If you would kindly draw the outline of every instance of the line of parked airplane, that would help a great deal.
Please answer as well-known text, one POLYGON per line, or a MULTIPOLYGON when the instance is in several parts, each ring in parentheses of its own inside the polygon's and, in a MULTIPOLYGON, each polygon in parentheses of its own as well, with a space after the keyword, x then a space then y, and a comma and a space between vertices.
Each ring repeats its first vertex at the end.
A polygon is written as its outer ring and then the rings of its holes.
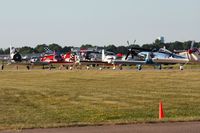
POLYGON ((112 52, 108 52, 108 51, 92 49, 73 49, 65 54, 61 54, 57 52, 53 51, 52 51, 47 48, 44 53, 39 54, 35 55, 35 54, 30 55, 22 56, 16 48, 10 46, 10 55, 5 56, 0 59, 1 61, 2 59, 3 63, 8 62, 8 64, 12 64, 13 63, 17 64, 21 63, 26 64, 47 65, 56 64, 64 64, 68 65, 79 64, 83 65, 98 64, 106 64, 111 63, 111 60, 115 59, 116 55, 112 52))
POLYGON ((183 66, 188 63, 191 62, 196 62, 200 63, 200 49, 192 47, 194 46, 194 41, 192 41, 191 47, 189 50, 181 51, 176 51, 172 52, 166 49, 167 48, 162 48, 158 50, 152 49, 153 50, 138 48, 133 48, 129 49, 127 55, 117 54, 103 50, 91 49, 73 49, 69 52, 65 54, 60 54, 54 51, 48 50, 44 53, 36 57, 33 56, 28 58, 24 58, 14 47, 10 47, 10 57, 2 60, 11 63, 20 63, 25 61, 27 63, 45 65, 58 64, 75 65, 73 64, 86 65, 94 65, 92 64, 101 65, 114 65, 114 69, 116 66, 129 65, 136 65, 138 70, 141 70, 143 65, 151 65, 158 66, 159 69, 162 69, 162 65, 175 64, 180 64, 180 69, 183 70, 183 66))

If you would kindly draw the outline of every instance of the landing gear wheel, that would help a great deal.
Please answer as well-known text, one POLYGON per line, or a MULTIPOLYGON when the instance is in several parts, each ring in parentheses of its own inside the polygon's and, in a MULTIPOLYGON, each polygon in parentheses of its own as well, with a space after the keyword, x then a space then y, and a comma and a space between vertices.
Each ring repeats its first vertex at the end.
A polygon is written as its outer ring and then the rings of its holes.
POLYGON ((142 69, 142 65, 137 65, 137 69, 140 71, 142 69))
POLYGON ((115 64, 114 66, 113 64, 113 70, 117 69, 116 68, 115 64))
POLYGON ((158 68, 160 71, 162 69, 162 65, 159 65, 158 68))
POLYGON ((120 70, 124 69, 122 68, 122 64, 120 64, 119 67, 120 70))
POLYGON ((185 69, 184 68, 181 64, 180 69, 181 70, 185 69))
POLYGON ((18 53, 17 53, 13 56, 13 60, 17 62, 21 62, 22 60, 22 58, 20 54, 18 53))

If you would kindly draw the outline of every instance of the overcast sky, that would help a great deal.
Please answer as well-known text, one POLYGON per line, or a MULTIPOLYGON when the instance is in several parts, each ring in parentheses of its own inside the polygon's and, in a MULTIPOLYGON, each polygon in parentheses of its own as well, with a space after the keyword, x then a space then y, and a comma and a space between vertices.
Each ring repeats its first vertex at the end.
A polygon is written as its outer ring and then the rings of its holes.
POLYGON ((167 42, 178 40, 179 41, 195 40, 200 42, 200 0, 0 0, 0 48, 7 48, 11 44, 16 47, 27 46, 35 47, 38 44, 47 43, 45 44, 57 43, 63 46, 79 46, 87 43, 100 46, 112 44, 119 45, 126 45, 126 41, 128 40, 132 42, 136 39, 138 44, 151 43, 159 36, 164 36, 167 42))

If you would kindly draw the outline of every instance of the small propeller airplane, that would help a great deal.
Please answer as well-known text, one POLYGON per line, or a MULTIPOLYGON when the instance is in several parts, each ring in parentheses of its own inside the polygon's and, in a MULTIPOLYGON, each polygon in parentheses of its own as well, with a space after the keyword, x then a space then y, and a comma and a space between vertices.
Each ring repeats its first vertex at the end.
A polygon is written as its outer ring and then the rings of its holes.
POLYGON ((115 53, 103 50, 91 49, 73 49, 72 52, 75 56, 76 62, 80 63, 82 65, 103 65, 101 64, 105 65, 111 63, 111 60, 116 59, 116 57, 115 53))
POLYGON ((19 53, 18 49, 14 48, 15 47, 10 46, 10 54, 8 55, 2 55, 0 59, 2 64, 1 66, 1 70, 3 70, 6 63, 7 65, 12 64, 16 64, 16 68, 18 69, 18 64, 22 64, 21 63, 25 64, 27 69, 30 69, 30 65, 31 65, 29 61, 29 58, 27 56, 23 56, 19 53))
POLYGON ((28 61, 28 58, 26 56, 22 56, 19 52, 18 49, 14 48, 15 47, 10 46, 10 54, 8 55, 1 55, 1 58, 0 61, 1 59, 2 63, 6 63, 5 62, 9 64, 14 63, 19 63, 24 61, 28 61))
POLYGON ((180 64, 180 69, 183 70, 183 65, 188 63, 189 61, 189 59, 180 55, 175 54, 164 48, 159 49, 158 51, 154 49, 150 50, 141 48, 130 48, 128 52, 126 56, 126 57, 121 60, 113 60, 112 63, 113 64, 115 69, 115 65, 136 65, 138 70, 141 70, 143 65, 151 65, 158 66, 159 69, 162 69, 162 65, 175 64, 180 64), (131 54, 131 58, 130 56, 131 54))
POLYGON ((22 57, 18 50, 11 46, 10 47, 10 61, 13 62, 21 62, 22 61, 22 57))

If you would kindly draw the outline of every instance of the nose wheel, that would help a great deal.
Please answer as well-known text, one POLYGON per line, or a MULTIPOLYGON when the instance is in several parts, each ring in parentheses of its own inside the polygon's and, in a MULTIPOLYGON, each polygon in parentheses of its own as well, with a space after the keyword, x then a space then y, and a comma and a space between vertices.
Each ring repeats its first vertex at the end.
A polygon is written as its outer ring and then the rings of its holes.
POLYGON ((158 69, 161 70, 162 69, 162 65, 158 65, 158 69))
POLYGON ((183 70, 184 68, 182 64, 180 67, 180 70, 183 70))
POLYGON ((139 71, 142 70, 142 65, 137 65, 137 68, 139 71))

